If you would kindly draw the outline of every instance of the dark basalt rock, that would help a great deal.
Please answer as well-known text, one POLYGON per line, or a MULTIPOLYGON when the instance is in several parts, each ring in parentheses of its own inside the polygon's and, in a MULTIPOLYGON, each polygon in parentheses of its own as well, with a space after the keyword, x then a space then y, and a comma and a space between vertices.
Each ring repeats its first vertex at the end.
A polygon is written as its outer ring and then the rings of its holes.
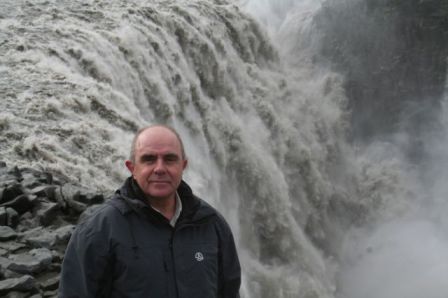
POLYGON ((24 195, 24 189, 20 183, 15 181, 13 181, 3 180, 3 184, 4 183, 10 184, 8 185, 3 190, 2 196, 0 202, 1 203, 3 203, 8 202, 13 200, 17 197, 23 195, 24 195))
POLYGON ((7 268, 12 271, 19 273, 28 274, 38 273, 43 271, 51 264, 52 260, 52 254, 48 249, 44 248, 37 249, 32 249, 26 253, 18 254, 12 254, 7 257, 11 262, 7 268))
POLYGON ((0 161, 0 297, 20 298, 57 297, 57 291, 59 283, 59 275, 66 246, 79 218, 87 216, 101 204, 106 199, 102 193, 95 193, 79 186, 68 184, 63 184, 50 173, 29 168, 8 167, 5 162, 0 161))
POLYGON ((38 197, 42 197, 47 199, 51 201, 56 201, 55 195, 55 191, 57 187, 58 186, 52 185, 40 185, 30 189, 30 193, 35 195, 38 197))
POLYGON ((19 221, 19 214, 12 208, 8 208, 10 207, 6 208, 7 218, 7 225, 14 228, 18 225, 19 221))
POLYGON ((5 241, 17 238, 17 234, 11 227, 7 226, 0 226, 0 241, 5 241))
POLYGON ((5 293, 5 294, 11 291, 29 291, 35 288, 35 281, 33 277, 29 275, 24 275, 24 276, 17 278, 13 278, 7 279, 0 281, 0 293, 5 293))
POLYGON ((33 207, 33 199, 29 196, 26 194, 21 194, 13 199, 2 204, 0 206, 5 207, 10 207, 17 211, 20 214, 24 213, 29 210, 33 207))
POLYGON ((56 203, 44 201, 42 201, 44 200, 40 201, 37 207, 38 207, 35 213, 41 225, 46 226, 50 225, 51 223, 55 218, 57 214, 60 209, 60 206, 56 203))
POLYGON ((7 225, 7 215, 6 208, 4 207, 0 207, 0 225, 7 225))

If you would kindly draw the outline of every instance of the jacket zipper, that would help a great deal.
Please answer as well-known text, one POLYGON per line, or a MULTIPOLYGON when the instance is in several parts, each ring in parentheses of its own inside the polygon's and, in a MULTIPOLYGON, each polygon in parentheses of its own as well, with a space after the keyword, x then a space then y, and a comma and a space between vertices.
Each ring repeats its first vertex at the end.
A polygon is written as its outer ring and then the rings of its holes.
POLYGON ((173 272, 172 274, 174 279, 175 289, 175 297, 179 297, 178 285, 176 273, 176 266, 174 254, 174 247, 173 243, 174 239, 175 229, 173 228, 170 240, 169 241, 169 247, 171 255, 172 264, 172 268, 173 272))

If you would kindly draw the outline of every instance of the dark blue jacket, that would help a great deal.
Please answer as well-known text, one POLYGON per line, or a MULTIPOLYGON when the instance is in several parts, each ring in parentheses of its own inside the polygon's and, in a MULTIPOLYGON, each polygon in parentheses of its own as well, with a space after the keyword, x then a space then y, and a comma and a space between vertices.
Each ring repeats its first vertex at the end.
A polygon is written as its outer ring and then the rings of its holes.
POLYGON ((177 190, 182 202, 182 212, 174 228, 169 224, 168 220, 142 200, 143 194, 133 179, 129 178, 121 189, 92 215, 78 225, 68 244, 63 262, 59 290, 59 298, 86 297, 179 298, 238 298, 241 279, 241 271, 233 237, 229 226, 220 214, 204 201, 194 196, 189 186, 183 180, 177 190))

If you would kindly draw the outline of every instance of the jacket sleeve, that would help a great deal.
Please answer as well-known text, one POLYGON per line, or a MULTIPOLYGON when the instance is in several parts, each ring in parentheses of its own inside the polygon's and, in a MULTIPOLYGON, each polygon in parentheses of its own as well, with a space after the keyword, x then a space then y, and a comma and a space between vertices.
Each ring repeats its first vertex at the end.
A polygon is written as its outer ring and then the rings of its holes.
POLYGON ((111 257, 109 253, 107 237, 107 232, 102 230, 96 221, 92 220, 79 225, 72 235, 66 250, 62 266, 58 294, 58 298, 78 298, 107 297, 108 293, 104 293, 105 290, 110 290, 110 286, 112 278, 111 263, 111 257))
POLYGON ((240 264, 233 236, 229 226, 222 216, 219 216, 218 225, 218 234, 220 242, 219 253, 219 298, 240 298, 239 292, 241 281, 241 271, 240 264))

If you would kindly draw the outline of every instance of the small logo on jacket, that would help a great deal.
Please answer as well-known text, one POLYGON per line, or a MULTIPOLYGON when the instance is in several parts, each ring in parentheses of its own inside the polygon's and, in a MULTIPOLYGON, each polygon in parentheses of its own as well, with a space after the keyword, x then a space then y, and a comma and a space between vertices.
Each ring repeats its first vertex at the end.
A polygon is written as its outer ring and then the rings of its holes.
POLYGON ((195 259, 199 262, 203 261, 204 259, 204 257, 202 253, 200 252, 196 252, 195 255, 195 259))

